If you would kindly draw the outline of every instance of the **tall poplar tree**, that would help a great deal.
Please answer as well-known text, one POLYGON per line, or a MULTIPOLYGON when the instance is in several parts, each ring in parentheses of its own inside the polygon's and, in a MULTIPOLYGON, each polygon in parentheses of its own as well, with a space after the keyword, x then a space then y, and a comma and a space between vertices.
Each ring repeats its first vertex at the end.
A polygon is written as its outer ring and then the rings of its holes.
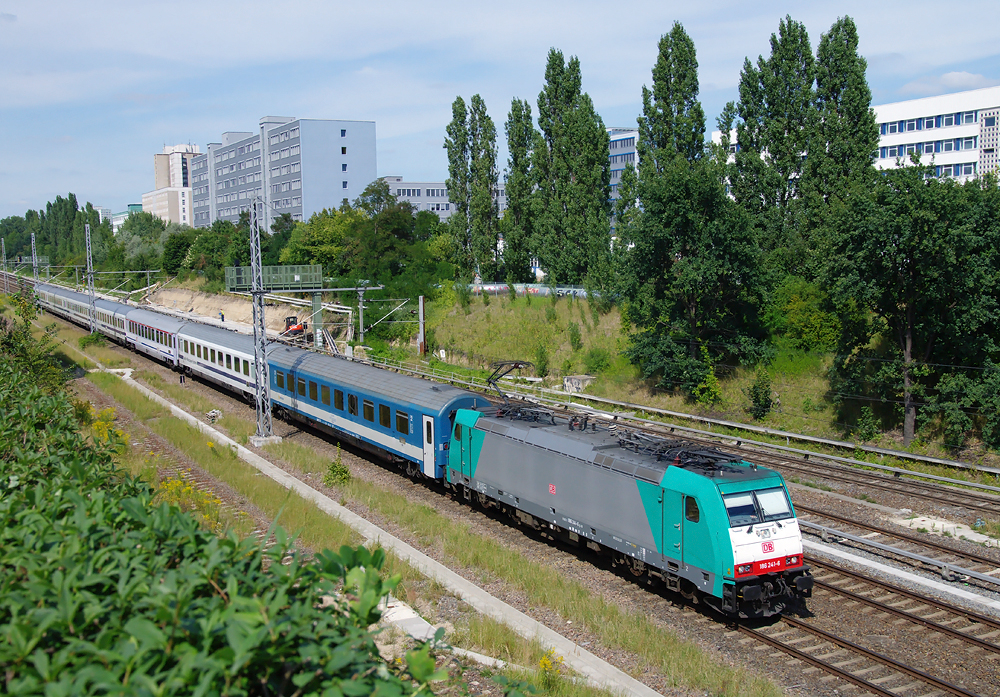
POLYGON ((853 193, 869 189, 875 173, 874 157, 879 141, 878 125, 871 104, 871 92, 866 79, 866 60, 858 54, 858 35, 856 26, 850 17, 838 18, 828 33, 822 36, 817 50, 816 73, 816 106, 818 119, 810 142, 802 184, 803 196, 807 206, 810 228, 820 228, 828 217, 827 207, 830 203, 845 202, 853 193))
POLYGON ((799 236, 800 188, 809 145, 817 118, 814 87, 815 63, 805 25, 786 16, 770 39, 771 54, 767 60, 759 55, 756 67, 747 59, 744 64, 739 87, 737 138, 739 145, 731 183, 733 196, 753 218, 755 223, 764 233, 764 243, 775 264, 785 270, 801 262, 804 254, 799 236))
POLYGON ((505 127, 509 156, 505 183, 507 207, 501 220, 501 229, 503 236, 503 258, 504 278, 509 282, 534 282, 531 272, 532 240, 533 234, 531 208, 532 185, 531 160, 536 133, 533 126, 531 106, 528 101, 514 97, 505 127))
POLYGON ((470 153, 468 123, 468 114, 464 100, 459 95, 454 101, 452 107, 453 118, 446 128, 446 136, 443 148, 447 150, 449 176, 446 182, 449 200, 455 209, 449 220, 449 226, 455 240, 458 266, 462 273, 470 273, 472 266, 472 257, 469 218, 471 193, 470 180, 470 153))
POLYGON ((541 134, 532 152, 532 168, 536 187, 535 224, 539 245, 538 252, 539 262, 549 275, 549 279, 561 283, 581 283, 589 274, 600 279, 606 275, 610 253, 610 165, 608 155, 609 139, 601 117, 595 112, 590 96, 581 91, 580 61, 575 56, 566 62, 561 51, 550 49, 545 74, 546 83, 538 97, 538 123, 541 134))
POLYGON ((681 388, 701 399, 713 401, 713 364, 727 354, 747 358, 747 348, 757 345, 752 320, 760 291, 759 254, 753 230, 745 213, 725 194, 725 153, 717 160, 706 147, 704 114, 698 98, 698 67, 694 44, 678 22, 669 33, 660 39, 658 57, 653 69, 653 88, 643 90, 643 115, 639 118, 637 208, 628 193, 616 210, 621 240, 617 254, 617 278, 625 316, 634 328, 629 355, 648 377, 656 377, 661 385, 681 388))
POLYGON ((474 265, 484 283, 499 281, 499 251, 497 189, 498 180, 497 167, 496 128, 480 95, 476 94, 471 97, 469 119, 469 136, 470 168, 469 172, 470 192, 470 242, 474 265))

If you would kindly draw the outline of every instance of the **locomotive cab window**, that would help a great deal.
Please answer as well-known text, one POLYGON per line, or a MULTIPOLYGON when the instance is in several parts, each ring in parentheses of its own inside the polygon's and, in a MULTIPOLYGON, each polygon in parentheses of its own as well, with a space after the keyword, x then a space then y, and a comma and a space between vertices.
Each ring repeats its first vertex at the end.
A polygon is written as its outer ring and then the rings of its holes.
POLYGON ((351 415, 358 416, 358 403, 357 396, 348 394, 348 410, 351 415))
POLYGON ((363 400, 363 418, 368 421, 374 422, 374 405, 372 401, 368 400, 363 400))
POLYGON ((455 429, 454 433, 456 440, 460 440, 462 436, 462 427, 460 423, 455 425, 455 429))
POLYGON ((284 389, 285 385, 284 378, 284 373, 281 371, 275 371, 275 383, 278 388, 284 389))
POLYGON ((765 489, 724 495, 723 498, 730 520, 731 527, 735 527, 784 519, 792 517, 791 507, 788 501, 785 491, 781 486, 765 489))
POLYGON ((330 404, 330 389, 327 385, 322 385, 320 390, 321 400, 323 404, 329 406, 330 404))
POLYGON ((381 426, 387 429, 391 428, 391 410, 389 406, 381 404, 379 406, 379 422, 381 426))
POLYGON ((700 518, 700 510, 697 501, 694 497, 686 496, 685 499, 685 516, 688 521, 695 523, 699 522, 700 518))
POLYGON ((309 381, 309 400, 316 401, 318 397, 317 393, 318 387, 316 382, 309 381))
POLYGON ((339 410, 343 411, 344 407, 344 394, 342 390, 334 390, 334 407, 339 410))
POLYGON ((405 434, 409 434, 409 420, 407 412, 396 410, 396 430, 400 433, 405 434))

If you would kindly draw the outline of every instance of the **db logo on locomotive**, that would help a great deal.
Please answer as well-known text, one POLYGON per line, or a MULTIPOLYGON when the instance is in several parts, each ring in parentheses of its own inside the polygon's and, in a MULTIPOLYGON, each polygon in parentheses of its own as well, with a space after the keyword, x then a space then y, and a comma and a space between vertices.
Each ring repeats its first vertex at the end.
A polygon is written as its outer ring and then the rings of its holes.
POLYGON ((762 553, 770 553, 774 552, 774 543, 770 541, 765 541, 767 542, 762 542, 762 553))

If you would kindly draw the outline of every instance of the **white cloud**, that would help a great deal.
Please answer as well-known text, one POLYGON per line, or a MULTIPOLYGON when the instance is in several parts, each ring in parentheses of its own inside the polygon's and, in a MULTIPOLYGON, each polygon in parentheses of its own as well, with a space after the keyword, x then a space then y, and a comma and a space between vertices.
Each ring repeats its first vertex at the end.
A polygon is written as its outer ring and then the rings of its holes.
POLYGON ((925 76, 912 81, 900 88, 901 94, 908 94, 926 96, 941 94, 951 92, 969 90, 994 86, 1000 84, 1000 80, 988 78, 980 74, 976 74, 964 71, 952 71, 939 76, 925 76))
POLYGON ((0 13, 0 22, 12 23, 17 21, 17 16, 13 14, 7 13, 0 13))

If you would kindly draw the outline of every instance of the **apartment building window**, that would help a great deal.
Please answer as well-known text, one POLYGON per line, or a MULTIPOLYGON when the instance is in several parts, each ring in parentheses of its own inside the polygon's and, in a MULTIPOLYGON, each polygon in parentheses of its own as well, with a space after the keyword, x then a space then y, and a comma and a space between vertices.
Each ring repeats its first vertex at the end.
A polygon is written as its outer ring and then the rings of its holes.
POLYGON ((347 132, 346 129, 341 129, 341 137, 346 137, 347 132))
POLYGON ((348 183, 347 181, 343 181, 342 183, 342 187, 343 189, 347 189, 348 187, 348 183))
POLYGON ((341 148, 342 155, 346 155, 347 153, 347 147, 345 146, 341 148))
POLYGON ((342 165, 342 172, 346 172, 347 170, 347 165, 348 164, 344 163, 342 165))
POLYGON ((994 127, 996 124, 996 116, 984 117, 983 127, 994 127))

